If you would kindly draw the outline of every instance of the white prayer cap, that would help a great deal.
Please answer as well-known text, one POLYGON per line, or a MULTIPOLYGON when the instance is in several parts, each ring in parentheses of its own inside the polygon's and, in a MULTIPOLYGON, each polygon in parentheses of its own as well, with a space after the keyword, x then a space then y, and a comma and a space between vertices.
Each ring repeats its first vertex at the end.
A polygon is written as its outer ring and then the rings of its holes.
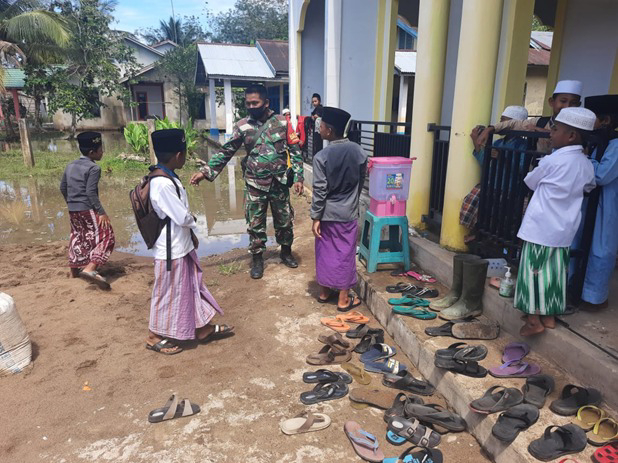
POLYGON ((290 112, 291 111, 287 108, 285 108, 284 110, 283 108, 282 115, 289 114, 290 112))
POLYGON ((555 121, 583 130, 590 131, 594 129, 596 118, 595 113, 585 108, 579 107, 569 107, 561 110, 559 114, 555 117, 555 121))
POLYGON ((583 85, 581 81, 573 80, 563 80, 558 82, 554 90, 553 94, 566 93, 581 96, 582 94, 583 85))
POLYGON ((526 108, 521 106, 508 106, 503 110, 502 116, 511 118, 512 119, 522 121, 526 120, 528 117, 528 112, 526 108))

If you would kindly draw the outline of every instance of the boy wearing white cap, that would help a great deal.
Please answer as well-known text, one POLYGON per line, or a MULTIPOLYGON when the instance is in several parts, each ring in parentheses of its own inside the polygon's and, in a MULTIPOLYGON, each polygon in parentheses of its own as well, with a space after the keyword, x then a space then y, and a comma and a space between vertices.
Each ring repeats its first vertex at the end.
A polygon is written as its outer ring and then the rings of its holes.
MULTIPOLYGON (((521 121, 513 120, 505 122, 501 122, 487 128, 479 137, 479 142, 484 146, 491 132, 501 133, 507 130, 532 131, 549 131, 556 117, 562 109, 569 107, 579 107, 581 104, 581 98, 583 86, 582 82, 575 80, 563 80, 558 82, 551 97, 548 100, 549 105, 552 109, 552 115, 548 116, 532 118, 525 121, 521 121)), ((550 139, 542 138, 538 140, 537 147, 538 151, 547 153, 551 152, 550 139)))
POLYGON ((555 118, 551 129, 550 140, 553 153, 541 159, 537 167, 525 177, 524 182, 534 192, 527 209, 517 236, 524 241, 522 249, 515 294, 515 307, 526 314, 526 324, 519 330, 522 337, 542 333, 547 328, 555 327, 554 316, 564 313, 566 306, 567 279, 569 260, 569 249, 581 221, 581 209, 584 192, 590 192, 595 186, 595 176, 593 166, 584 153, 582 145, 585 133, 594 130, 596 115, 586 108, 564 108, 555 118))

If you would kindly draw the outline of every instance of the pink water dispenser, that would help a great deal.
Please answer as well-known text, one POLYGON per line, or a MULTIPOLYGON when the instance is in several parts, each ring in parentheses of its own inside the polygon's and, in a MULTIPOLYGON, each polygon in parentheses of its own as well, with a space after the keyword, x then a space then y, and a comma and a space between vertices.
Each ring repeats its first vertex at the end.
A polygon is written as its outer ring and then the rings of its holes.
POLYGON ((406 216, 406 204, 409 191, 411 171, 413 161, 417 158, 389 157, 372 157, 369 161, 369 182, 370 212, 376 216, 406 216))

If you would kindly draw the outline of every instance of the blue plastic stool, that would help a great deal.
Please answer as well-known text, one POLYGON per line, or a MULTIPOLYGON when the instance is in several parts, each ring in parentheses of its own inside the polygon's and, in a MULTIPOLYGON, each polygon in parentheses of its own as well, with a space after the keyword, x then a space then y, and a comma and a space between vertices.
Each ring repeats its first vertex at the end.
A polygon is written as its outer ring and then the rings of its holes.
POLYGON ((410 262, 408 228, 408 221, 406 216, 377 217, 368 211, 365 214, 363 228, 359 250, 359 259, 364 259, 369 273, 373 273, 377 271, 378 264, 391 263, 403 263, 405 272, 411 269, 410 262), (388 240, 381 240, 381 233, 383 228, 388 226, 388 240))

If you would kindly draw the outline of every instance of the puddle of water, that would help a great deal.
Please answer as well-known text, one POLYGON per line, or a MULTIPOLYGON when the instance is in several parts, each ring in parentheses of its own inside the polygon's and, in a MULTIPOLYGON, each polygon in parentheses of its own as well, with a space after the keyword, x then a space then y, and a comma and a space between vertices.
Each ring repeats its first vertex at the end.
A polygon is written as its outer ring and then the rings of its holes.
MULTIPOLYGON (((200 257, 223 253, 236 248, 247 248, 249 243, 244 215, 243 200, 243 190, 244 184, 240 167, 240 156, 235 156, 214 182, 203 181, 199 187, 188 186, 190 175, 197 170, 193 167, 187 167, 179 172, 181 179, 187 188, 191 209, 197 219, 200 246, 197 252, 200 257)), ((28 179, 0 181, 0 238, 4 244, 28 244, 69 239, 70 229, 67 206, 59 190, 60 179, 28 179)), ((120 178, 104 175, 99 185, 101 201, 111 219, 116 238, 116 250, 142 256, 151 256, 153 252, 147 249, 138 231, 128 197, 129 191, 139 182, 139 177, 120 178)), ((274 244, 271 218, 269 218, 269 245, 274 244)))

